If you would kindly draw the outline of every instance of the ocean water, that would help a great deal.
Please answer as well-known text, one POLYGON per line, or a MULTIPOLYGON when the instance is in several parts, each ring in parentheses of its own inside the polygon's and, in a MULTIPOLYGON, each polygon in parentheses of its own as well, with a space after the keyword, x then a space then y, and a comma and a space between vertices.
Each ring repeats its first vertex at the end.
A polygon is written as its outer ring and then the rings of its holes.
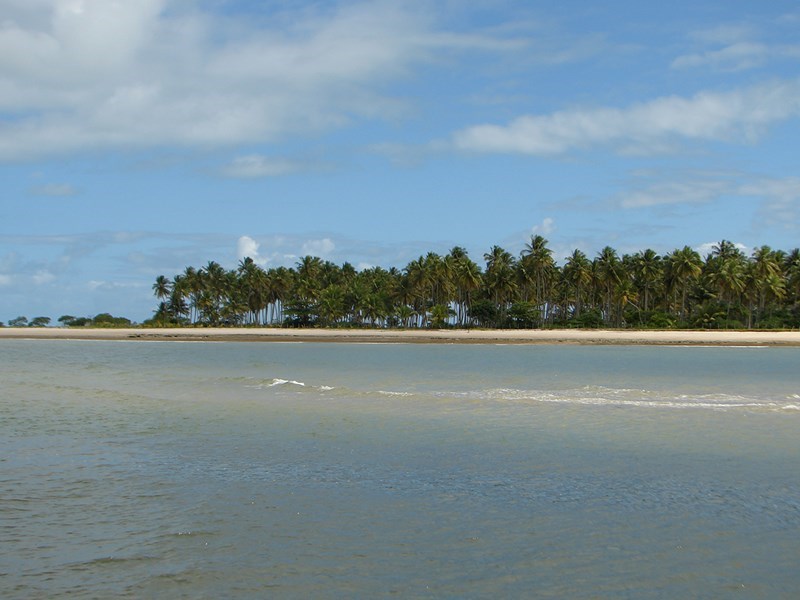
POLYGON ((42 341, 0 341, 0 598, 254 598, 258 597, 659 598, 694 597, 797 598, 800 584, 800 348, 760 348, 415 345, 42 341))

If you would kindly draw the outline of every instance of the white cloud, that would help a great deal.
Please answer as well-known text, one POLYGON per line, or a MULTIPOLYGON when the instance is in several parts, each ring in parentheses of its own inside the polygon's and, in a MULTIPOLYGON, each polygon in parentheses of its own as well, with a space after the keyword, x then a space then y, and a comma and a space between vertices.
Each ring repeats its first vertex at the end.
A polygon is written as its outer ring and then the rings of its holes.
MULTIPOLYGON (((671 64, 672 69, 682 69, 703 67, 723 71, 738 71, 759 67, 774 59, 800 57, 800 44, 782 44, 777 41, 780 37, 780 31, 775 29, 775 23, 770 23, 769 42, 758 41, 760 34, 759 29, 752 24, 727 24, 708 29, 691 32, 688 36, 694 41, 707 48, 700 51, 681 55, 674 59, 671 64)), ((783 19, 777 19, 779 24, 783 19)))
POLYGON ((738 71, 757 67, 763 65, 770 59, 781 58, 795 59, 800 58, 800 45, 787 45, 769 46, 765 44, 753 42, 739 42, 722 48, 694 54, 683 55, 676 58, 671 65, 674 69, 705 67, 726 71, 738 71))
POLYGON ((765 44, 750 42, 739 42, 720 49, 706 52, 679 56, 672 62, 671 67, 676 69, 706 66, 724 70, 735 71, 747 69, 762 65, 770 55, 770 50, 765 44))
POLYGON ((663 205, 704 203, 714 200, 722 194, 728 193, 732 190, 729 182, 723 180, 705 179, 684 180, 678 181, 664 181, 655 183, 643 189, 634 190, 623 195, 620 199, 619 203, 622 208, 637 208, 663 205))
POLYGON ((693 31, 690 33, 690 37, 701 42, 716 44, 733 44, 751 39, 754 34, 752 26, 744 24, 733 24, 729 23, 710 28, 693 31))
POLYGON ((310 240, 305 242, 302 247, 302 251, 304 255, 311 255, 323 258, 328 257, 335 249, 335 244, 329 237, 317 240, 310 240))
POLYGON ((31 192, 36 195, 43 196, 65 197, 75 195, 77 192, 75 188, 69 184, 44 184, 46 185, 36 186, 31 189, 31 192))
POLYGON ((554 219, 550 217, 543 218, 542 224, 535 225, 532 229, 532 233, 536 234, 547 235, 551 234, 555 229, 555 223, 554 219))
POLYGON ((259 254, 260 244, 250 237, 245 235, 240 237, 237 242, 237 257, 240 261, 249 257, 258 265, 263 266, 268 262, 267 258, 263 257, 259 254))
POLYGON ((119 290, 142 289, 146 288, 150 290, 150 286, 143 282, 134 282, 130 283, 98 280, 90 280, 86 285, 90 291, 114 292, 119 290))
POLYGON ((47 270, 38 270, 32 277, 33 282, 37 285, 41 285, 52 282, 55 278, 54 274, 47 270))
POLYGON ((796 177, 790 177, 786 178, 775 178, 773 179, 763 178, 741 186, 740 193, 744 195, 761 196, 784 202, 800 202, 800 178, 796 177))
POLYGON ((741 186, 738 192, 743 195, 763 199, 760 212, 760 220, 770 226, 778 225, 790 229, 800 229, 800 178, 796 177, 760 179, 741 186))
POLYGON ((779 226, 786 229, 800 229, 800 177, 764 177, 732 172, 717 172, 689 171, 672 173, 645 172, 635 174, 640 178, 656 180, 648 185, 634 188, 616 197, 619 207, 634 209, 669 205, 710 203, 720 200, 749 199, 758 207, 756 224, 772 227, 779 226))
POLYGON ((261 155, 248 155, 238 157, 222 169, 223 175, 234 178, 252 178, 273 177, 292 173, 301 169, 302 165, 297 162, 280 158, 273 158, 261 155))
POLYGON ((4 286, 9 285, 11 284, 12 280, 11 276, 3 274, 0 274, 0 286, 4 286))
POLYGON ((345 125, 355 119, 393 117, 405 111, 406 101, 392 97, 383 84, 408 75, 413 65, 441 59, 443 51, 461 52, 471 49, 484 52, 518 51, 520 44, 506 38, 438 31, 432 17, 417 5, 390 2, 318 3, 272 11, 269 16, 203 13, 203 3, 162 0, 58 0, 23 3, 15 0, 0 24, 0 110, 16 115, 0 124, 0 161, 103 148, 151 147, 159 145, 214 147, 242 143, 270 142, 292 135, 313 133, 345 125))
POLYGON ((554 155, 598 145, 620 145, 645 148, 674 139, 713 141, 736 139, 752 140, 773 123, 800 115, 800 82, 796 80, 779 81, 726 93, 702 92, 690 98, 674 96, 663 97, 622 109, 612 108, 574 109, 543 115, 527 115, 518 118, 506 126, 492 125, 478 125, 458 132, 452 137, 455 149, 476 152, 517 153, 536 155, 554 155))

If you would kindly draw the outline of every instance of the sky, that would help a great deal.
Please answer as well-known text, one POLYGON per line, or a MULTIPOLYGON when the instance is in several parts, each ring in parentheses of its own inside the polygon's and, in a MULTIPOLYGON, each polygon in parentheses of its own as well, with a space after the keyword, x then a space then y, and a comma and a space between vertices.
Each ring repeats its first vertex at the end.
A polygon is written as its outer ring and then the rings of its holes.
POLYGON ((703 253, 723 238, 749 252, 764 244, 787 251, 800 245, 800 7, 796 1, 729 0, 650 2, 635 0, 577 1, 470 0, 315 1, 259 0, 0 0, 0 322, 20 316, 91 316, 104 311, 141 322, 154 312, 153 281, 213 261, 232 269, 247 255, 264 267, 291 266, 306 254, 359 267, 402 267, 420 255, 463 246, 477 263, 494 244, 518 255, 533 235, 544 235, 559 264, 575 248, 593 257, 607 244, 622 254, 651 248, 662 254, 687 245, 703 253))

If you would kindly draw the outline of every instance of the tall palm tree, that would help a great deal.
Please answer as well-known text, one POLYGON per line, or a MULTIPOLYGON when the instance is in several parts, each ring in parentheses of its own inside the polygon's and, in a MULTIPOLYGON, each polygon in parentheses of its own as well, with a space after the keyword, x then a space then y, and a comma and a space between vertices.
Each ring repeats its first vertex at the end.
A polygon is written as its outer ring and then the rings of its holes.
POLYGON ((171 291, 171 282, 167 277, 163 275, 158 275, 152 287, 154 294, 159 300, 163 301, 167 299, 170 295, 171 291))
POLYGON ((521 254, 519 265, 525 287, 533 286, 533 303, 538 307, 542 320, 547 320, 548 316, 549 294, 554 278, 556 267, 551 250, 547 245, 549 241, 540 235, 534 235, 526 245, 521 254))
POLYGON ((308 302, 312 302, 316 300, 322 289, 322 284, 321 277, 324 265, 323 261, 319 257, 305 256, 296 265, 297 278, 295 282, 295 291, 302 300, 308 302))
POLYGON ((685 245, 682 249, 674 251, 666 257, 666 283, 667 289, 672 291, 679 290, 681 295, 680 310, 680 316, 684 321, 687 317, 686 302, 689 287, 698 281, 703 269, 703 264, 699 253, 685 245))
POLYGON ((161 324, 165 324, 169 320, 170 312, 170 308, 167 300, 172 294, 172 284, 168 278, 163 275, 158 275, 152 287, 153 292, 159 301, 159 305, 153 318, 161 324))
POLYGON ((563 279, 573 291, 574 305, 574 317, 580 316, 586 292, 592 281, 592 273, 591 264, 586 255, 581 250, 575 249, 567 259, 562 273, 563 279))
POLYGON ((614 309, 614 290, 621 283, 623 273, 619 257, 615 249, 609 246, 605 246, 594 260, 595 268, 595 274, 598 286, 604 291, 604 310, 606 321, 612 324, 617 322, 614 309))
POLYGON ((787 297, 791 302, 796 302, 800 301, 800 248, 795 248, 785 255, 782 266, 784 275, 786 281, 787 297))
POLYGON ((458 301, 459 309, 458 322, 460 326, 466 325, 474 294, 482 287, 483 279, 480 267, 465 254, 456 259, 455 274, 456 288, 458 291, 458 301))
POLYGON ((515 280, 515 270, 516 262, 511 254, 499 246, 493 246, 488 253, 483 255, 486 262, 486 269, 484 277, 484 288, 488 297, 492 299, 500 314, 500 322, 504 321, 505 314, 517 291, 517 284, 515 280))
POLYGON ((647 249, 633 255, 632 265, 633 271, 633 281, 642 299, 642 307, 644 311, 650 311, 650 301, 652 297, 657 291, 657 289, 663 278, 663 266, 661 257, 652 249, 647 249))
POLYGON ((724 304, 726 311, 726 327, 730 327, 730 317, 733 306, 741 303, 742 296, 747 288, 748 283, 747 262, 743 253, 732 243, 723 239, 719 244, 714 245, 706 261, 706 266, 704 273, 713 289, 717 292, 717 299, 724 304))
POLYGON ((346 314, 345 305, 345 296, 343 288, 337 284, 333 284, 322 290, 317 307, 320 319, 323 325, 328 325, 335 324, 341 321, 346 314))
POLYGON ((203 322, 210 325, 219 325, 222 317, 222 310, 225 297, 229 290, 227 273, 220 264, 210 260, 206 266, 199 271, 198 275, 200 283, 200 296, 198 306, 203 322))
POLYGON ((753 251, 751 258, 751 268, 752 282, 757 298, 759 317, 763 314, 768 299, 776 298, 776 294, 785 295, 785 286, 776 286, 777 282, 782 276, 781 257, 766 244, 753 251))

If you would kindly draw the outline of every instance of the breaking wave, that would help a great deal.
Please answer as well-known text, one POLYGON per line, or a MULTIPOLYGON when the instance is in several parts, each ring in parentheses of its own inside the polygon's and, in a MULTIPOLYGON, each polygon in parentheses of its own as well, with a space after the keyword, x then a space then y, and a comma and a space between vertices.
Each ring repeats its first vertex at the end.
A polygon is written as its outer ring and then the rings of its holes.
POLYGON ((699 409, 723 411, 729 410, 780 411, 792 412, 800 410, 800 395, 794 394, 784 397, 755 397, 722 393, 674 394, 665 391, 587 386, 573 389, 557 390, 538 390, 507 388, 459 391, 452 390, 384 389, 360 390, 346 387, 312 383, 286 378, 271 378, 262 380, 247 380, 245 387, 262 390, 275 389, 293 390, 313 393, 333 392, 338 395, 354 398, 380 397, 390 399, 414 401, 449 402, 456 401, 498 403, 567 405, 604 407, 602 406, 659 409, 699 409))

